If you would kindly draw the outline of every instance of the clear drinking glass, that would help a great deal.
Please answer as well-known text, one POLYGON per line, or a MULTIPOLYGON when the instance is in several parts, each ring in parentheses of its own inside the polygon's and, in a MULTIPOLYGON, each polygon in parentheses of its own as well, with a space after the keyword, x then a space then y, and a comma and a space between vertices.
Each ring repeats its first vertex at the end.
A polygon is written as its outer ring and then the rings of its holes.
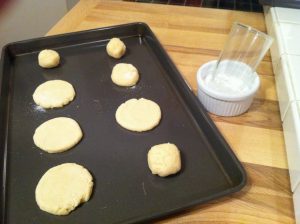
POLYGON ((234 88, 233 83, 237 84, 236 88, 239 88, 239 81, 244 84, 240 86, 251 85, 255 78, 253 74, 269 48, 272 44, 273 38, 268 35, 253 28, 249 26, 237 22, 234 23, 230 33, 227 41, 212 72, 212 80, 222 82, 226 84, 225 79, 235 78, 236 82, 228 82, 230 88, 234 88))

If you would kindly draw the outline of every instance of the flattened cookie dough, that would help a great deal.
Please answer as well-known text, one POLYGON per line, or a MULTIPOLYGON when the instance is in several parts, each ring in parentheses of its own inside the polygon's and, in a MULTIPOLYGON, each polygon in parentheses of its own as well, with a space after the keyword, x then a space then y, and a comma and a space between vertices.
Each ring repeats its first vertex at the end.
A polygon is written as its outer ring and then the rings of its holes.
POLYGON ((162 144, 156 145, 151 148, 148 153, 148 165, 152 173, 152 174, 156 174, 162 177, 165 177, 169 175, 174 174, 180 171, 181 167, 181 161, 180 152, 176 145, 169 143, 166 143, 162 144))
POLYGON ((129 130, 139 132, 151 130, 159 124, 161 117, 161 112, 160 108, 158 104, 148 99, 141 98, 139 99, 131 99, 120 105, 117 110, 115 115, 117 123, 123 127, 129 130))
POLYGON ((120 63, 115 65, 112 71, 111 78, 112 80, 116 85, 129 87, 135 85, 139 79, 139 74, 137 69, 131 64, 124 63, 120 63))
POLYGON ((35 192, 35 198, 38 205, 40 209, 49 213, 56 215, 67 215, 73 210, 80 204, 88 201, 91 195, 93 188, 93 180, 92 176, 87 169, 80 165, 73 163, 65 163, 54 167, 50 169, 42 176, 37 185, 35 192))
POLYGON ((124 43, 118 38, 112 38, 108 43, 106 47, 106 48, 108 55, 114 58, 118 59, 122 57, 125 53, 126 51, 126 47, 124 43))
POLYGON ((52 119, 45 122, 38 127, 35 131, 33 138, 35 145, 41 149, 50 153, 57 153, 69 150, 77 144, 81 139, 83 135, 80 127, 76 121, 70 118, 64 117, 60 117, 52 119))
POLYGON ((46 49, 40 52, 38 56, 38 62, 41 67, 46 68, 51 68, 56 67, 58 66, 60 62, 60 58, 59 54, 56 51, 52 50, 46 49))
POLYGON ((47 81, 38 86, 33 94, 33 98, 36 104, 39 105, 44 108, 55 108, 62 107, 70 102, 74 99, 75 95, 75 91, 72 85, 69 83, 65 81, 61 80, 50 80, 52 81, 47 81))

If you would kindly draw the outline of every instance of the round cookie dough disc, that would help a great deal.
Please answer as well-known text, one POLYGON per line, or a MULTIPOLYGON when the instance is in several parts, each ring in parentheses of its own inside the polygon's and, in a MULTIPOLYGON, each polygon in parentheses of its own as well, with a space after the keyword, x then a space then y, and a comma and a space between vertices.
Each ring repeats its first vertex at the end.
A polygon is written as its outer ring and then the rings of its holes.
POLYGON ((45 122, 38 127, 35 131, 33 138, 35 145, 41 149, 50 153, 56 153, 65 151, 71 148, 77 144, 81 139, 83 135, 80 127, 76 121, 70 118, 64 117, 59 117, 57 118, 51 119, 45 122))
POLYGON ((139 74, 137 69, 131 64, 124 63, 120 63, 116 65, 115 65, 112 71, 111 78, 113 82, 117 85, 122 86, 127 86, 127 87, 135 85, 139 79, 139 74))
POLYGON ((40 52, 38 56, 38 62, 41 67, 46 68, 52 68, 58 66, 60 62, 60 58, 59 54, 55 51, 53 50, 45 49, 40 52))
POLYGON ((44 108, 53 108, 62 107, 67 104, 74 99, 75 95, 75 91, 72 85, 69 83, 65 81, 61 80, 52 80, 43 83, 37 87, 33 95, 33 98, 36 104, 39 105, 44 108))
POLYGON ((176 145, 169 143, 164 143, 166 144, 161 144, 153 146, 149 151, 148 154, 148 165, 152 173, 152 174, 156 174, 162 177, 177 173, 181 168, 181 163, 180 152, 176 146, 176 145))
POLYGON ((88 201, 91 195, 93 187, 93 179, 89 171, 82 166, 74 163, 65 163, 54 167, 48 170, 42 177, 38 183, 35 191, 35 195, 36 201, 41 210, 42 210, 55 215, 67 215, 73 210, 81 203, 88 201))
POLYGON ((126 51, 126 47, 124 43, 118 38, 112 38, 108 43, 106 47, 106 48, 108 55, 114 58, 118 59, 122 57, 125 53, 126 51))
POLYGON ((144 98, 138 99, 131 99, 120 105, 117 110, 115 115, 117 123, 128 130, 140 132, 150 130, 157 126, 159 124, 161 117, 161 111, 159 105, 152 101, 144 98))

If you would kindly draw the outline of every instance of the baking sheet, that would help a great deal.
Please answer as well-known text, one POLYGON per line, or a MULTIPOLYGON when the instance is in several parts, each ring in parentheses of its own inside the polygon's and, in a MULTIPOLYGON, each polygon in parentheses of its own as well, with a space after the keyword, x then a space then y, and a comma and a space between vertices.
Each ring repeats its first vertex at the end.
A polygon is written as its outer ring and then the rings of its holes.
POLYGON ((2 52, 0 80, 0 140, 2 167, 2 194, 1 213, 2 223, 13 224, 41 223, 45 224, 122 223, 147 222, 240 190, 246 183, 245 171, 197 99, 185 83, 182 77, 148 26, 142 22, 61 35, 28 40, 7 45, 2 52), (92 173, 95 183, 92 198, 67 216, 55 216, 40 210, 35 201, 34 191, 39 179, 49 168, 67 162, 73 162, 83 165, 92 173), (63 153, 49 154, 37 148, 34 144, 32 138, 35 129, 46 120, 61 116, 74 118, 80 125, 84 134, 82 141, 71 150, 63 153), (159 126, 149 132, 137 133, 129 131, 119 126, 115 120, 115 111, 120 104, 129 99, 142 97, 152 100, 160 105, 162 112, 162 119, 159 126), (76 93, 76 99, 64 108, 45 110, 39 107, 33 102, 32 95, 36 87, 43 82, 54 79, 66 80, 74 86, 76 93), (178 174, 165 178, 152 175, 147 164, 147 153, 151 146, 172 141, 181 150, 182 162, 182 170, 178 174), (118 87, 112 83, 110 76, 113 66, 119 62, 132 63, 140 71, 140 80, 136 86, 131 88, 118 87), (37 56, 39 51, 46 48, 57 50, 62 58, 61 66, 53 69, 43 69, 37 65, 37 56), (107 56, 105 46, 111 37, 120 37, 127 46, 126 54, 120 61, 107 56))

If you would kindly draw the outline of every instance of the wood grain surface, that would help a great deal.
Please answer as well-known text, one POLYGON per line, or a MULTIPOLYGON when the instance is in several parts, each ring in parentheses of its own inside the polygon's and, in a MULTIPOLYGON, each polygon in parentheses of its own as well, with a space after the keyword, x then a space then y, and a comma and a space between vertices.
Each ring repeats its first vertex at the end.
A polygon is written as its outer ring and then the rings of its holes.
MULTIPOLYGON (((278 223, 282 224, 295 223, 292 198, 289 181, 285 148, 272 67, 270 55, 268 53, 264 58, 258 69, 261 81, 261 86, 256 96, 253 104, 247 113, 237 117, 222 117, 211 115, 215 123, 245 167, 249 177, 248 184, 242 191, 231 196, 202 205, 188 211, 163 219, 158 223, 227 223, 272 224, 278 223)), ((266 31, 263 14, 214 9, 151 4, 113 1, 81 0, 76 6, 49 31, 49 35, 140 21, 148 24, 154 32, 184 77, 188 81, 195 93, 197 89, 196 78, 195 74, 198 68, 204 63, 217 58, 225 42, 233 22, 238 21, 252 26, 262 31, 266 31)))

